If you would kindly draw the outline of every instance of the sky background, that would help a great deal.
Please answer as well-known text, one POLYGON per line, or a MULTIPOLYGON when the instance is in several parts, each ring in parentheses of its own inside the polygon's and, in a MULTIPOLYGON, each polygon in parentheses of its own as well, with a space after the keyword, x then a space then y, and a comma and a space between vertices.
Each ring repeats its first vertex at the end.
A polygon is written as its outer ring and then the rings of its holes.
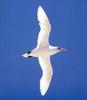
POLYGON ((0 0, 0 100, 87 100, 87 0, 0 0), (37 8, 41 5, 44 9, 49 18, 51 25, 52 25, 52 29, 50 37, 50 44, 57 46, 63 47, 67 49, 67 52, 60 53, 53 56, 51 58, 54 73, 50 87, 44 97, 40 95, 39 86, 39 81, 41 77, 41 71, 40 66, 38 62, 38 59, 34 58, 26 59, 21 57, 21 55, 28 51, 32 50, 36 45, 39 29, 40 29, 38 24, 37 17, 37 8))

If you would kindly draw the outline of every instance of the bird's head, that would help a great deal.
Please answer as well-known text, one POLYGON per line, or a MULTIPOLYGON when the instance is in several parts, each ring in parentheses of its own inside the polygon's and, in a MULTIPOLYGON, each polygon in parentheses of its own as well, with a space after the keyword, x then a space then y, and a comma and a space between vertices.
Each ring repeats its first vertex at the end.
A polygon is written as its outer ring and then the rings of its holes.
POLYGON ((22 57, 29 58, 33 56, 30 55, 31 51, 29 51, 21 56, 24 56, 22 57))
POLYGON ((66 51, 67 51, 67 49, 59 47, 58 48, 59 52, 66 51))

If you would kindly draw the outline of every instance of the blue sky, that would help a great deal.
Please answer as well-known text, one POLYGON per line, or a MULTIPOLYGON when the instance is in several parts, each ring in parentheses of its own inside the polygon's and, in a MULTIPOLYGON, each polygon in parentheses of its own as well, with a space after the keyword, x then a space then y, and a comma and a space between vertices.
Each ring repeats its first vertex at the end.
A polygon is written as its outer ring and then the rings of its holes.
POLYGON ((87 40, 87 1, 85 0, 32 0, 0 0, 0 100, 36 100, 34 99, 41 100, 46 100, 50 99, 55 100, 87 100, 87 58, 86 54, 87 50, 87 44, 86 46, 87 40), (39 60, 35 58, 29 59, 25 59, 21 57, 22 54, 33 49, 36 45, 37 38, 39 30, 39 27, 37 19, 37 9, 40 4, 44 9, 47 14, 52 25, 52 29, 50 37, 50 44, 57 46, 60 46, 65 48, 69 50, 66 52, 60 53, 53 56, 51 58, 54 73, 51 85, 48 91, 44 97, 41 96, 39 90, 39 82, 41 75, 41 70, 38 61, 39 60))

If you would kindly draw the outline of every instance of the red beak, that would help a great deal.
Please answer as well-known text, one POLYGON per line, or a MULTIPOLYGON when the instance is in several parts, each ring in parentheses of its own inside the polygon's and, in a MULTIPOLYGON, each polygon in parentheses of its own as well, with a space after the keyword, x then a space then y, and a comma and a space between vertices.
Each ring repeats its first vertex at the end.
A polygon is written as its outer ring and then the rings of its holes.
POLYGON ((68 50, 64 48, 60 48, 61 51, 66 51, 68 50))

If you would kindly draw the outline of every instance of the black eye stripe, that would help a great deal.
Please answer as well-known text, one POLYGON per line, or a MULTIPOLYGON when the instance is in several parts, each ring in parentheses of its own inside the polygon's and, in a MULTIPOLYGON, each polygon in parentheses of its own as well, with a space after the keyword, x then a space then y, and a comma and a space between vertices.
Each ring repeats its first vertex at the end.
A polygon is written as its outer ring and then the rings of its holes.
POLYGON ((32 51, 28 51, 28 54, 32 53, 30 52, 32 51))
POLYGON ((28 58, 31 58, 33 56, 28 56, 28 58))
POLYGON ((61 50, 60 46, 58 49, 61 50))

